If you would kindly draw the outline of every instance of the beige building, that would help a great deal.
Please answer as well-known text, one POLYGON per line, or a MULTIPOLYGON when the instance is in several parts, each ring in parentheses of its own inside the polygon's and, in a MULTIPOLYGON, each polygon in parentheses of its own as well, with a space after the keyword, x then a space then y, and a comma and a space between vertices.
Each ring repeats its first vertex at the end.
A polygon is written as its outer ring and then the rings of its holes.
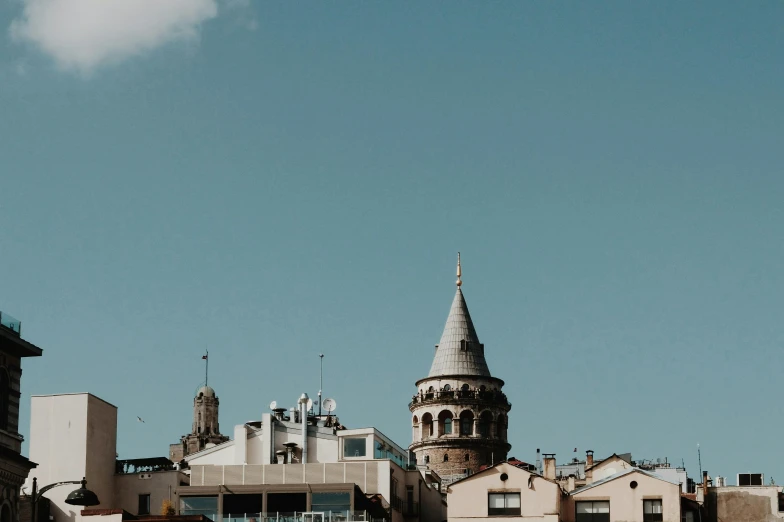
POLYGON ((681 497, 680 486, 649 472, 629 467, 570 492, 563 507, 562 518, 563 522, 681 522, 681 497))
POLYGON ((784 520, 784 487, 773 485, 761 485, 757 486, 731 486, 707 487, 707 495, 704 495, 707 515, 704 519, 705 522, 722 522, 726 521, 739 522, 770 522, 784 520))
MULTIPOLYGON (((30 455, 39 465, 30 474, 27 481, 28 492, 33 478, 37 477, 39 488, 58 482, 87 479, 89 489, 96 493, 101 503, 95 509, 121 509, 133 514, 159 513, 164 499, 174 500, 175 489, 189 480, 185 474, 171 468, 171 462, 164 458, 116 461, 117 407, 89 393, 32 396, 30 439, 30 455)), ((65 498, 74 488, 57 487, 44 494, 50 501, 50 521, 55 522, 79 522, 81 507, 65 504, 65 498)))
POLYGON ((500 521, 509 520, 534 520, 544 522, 559 522, 561 518, 562 500, 565 494, 558 484, 541 476, 505 462, 485 469, 448 486, 447 492, 448 516, 449 522, 468 521, 489 518, 500 521))

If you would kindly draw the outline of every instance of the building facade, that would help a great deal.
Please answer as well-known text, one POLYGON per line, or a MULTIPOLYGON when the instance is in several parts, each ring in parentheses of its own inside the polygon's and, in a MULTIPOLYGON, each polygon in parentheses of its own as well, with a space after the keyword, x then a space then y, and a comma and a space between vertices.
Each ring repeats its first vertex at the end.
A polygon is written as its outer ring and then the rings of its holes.
POLYGON ((37 465, 21 455, 21 447, 23 438, 19 433, 18 426, 22 369, 21 360, 25 357, 37 357, 42 355, 42 350, 21 338, 21 322, 0 311, 0 522, 10 522, 18 520, 20 488, 30 471, 37 465))
MULTIPOLYGON (((145 459, 117 460, 116 446, 117 428, 117 407, 89 393, 32 396, 30 435, 30 456, 40 464, 30 473, 26 486, 29 493, 33 477, 37 478, 40 487, 59 482, 87 479, 89 489, 95 492, 100 502, 94 509, 120 509, 135 515, 159 514, 164 500, 174 502, 176 489, 189 481, 187 475, 175 469, 171 462, 164 457, 145 459)), ((65 499, 75 487, 57 487, 44 494, 49 501, 49 522, 80 522, 82 507, 66 504, 65 499)))
POLYGON ((220 433, 219 422, 219 400, 214 389, 208 386, 203 386, 197 392, 193 402, 193 420, 191 433, 184 435, 179 443, 170 445, 169 454, 169 459, 174 462, 181 462, 184 457, 202 450, 211 445, 218 445, 230 439, 220 433))
POLYGON ((503 462, 460 480, 448 486, 448 518, 449 522, 473 521, 484 519, 491 519, 495 521, 532 520, 539 522, 559 522, 564 497, 562 489, 555 481, 547 479, 529 470, 509 462, 503 462))
POLYGON ((504 381, 491 375, 485 357, 485 347, 478 339, 462 290, 461 267, 458 255, 457 288, 440 342, 436 346, 434 359, 428 376, 416 382, 417 392, 409 406, 412 415, 413 439, 409 449, 416 455, 417 464, 427 466, 437 472, 447 484, 479 471, 481 467, 505 460, 511 447, 507 441, 508 413, 512 407, 502 390, 504 381))
POLYGON ((248 522, 252 520, 363 521, 382 520, 390 522, 442 522, 445 518, 445 504, 438 475, 430 470, 412 468, 408 462, 408 452, 375 428, 346 429, 334 415, 317 416, 303 406, 308 396, 303 394, 299 404, 301 410, 278 408, 262 415, 262 419, 235 426, 233 439, 187 456, 184 461, 190 472, 190 486, 176 488, 179 515, 203 515, 217 522, 248 522))

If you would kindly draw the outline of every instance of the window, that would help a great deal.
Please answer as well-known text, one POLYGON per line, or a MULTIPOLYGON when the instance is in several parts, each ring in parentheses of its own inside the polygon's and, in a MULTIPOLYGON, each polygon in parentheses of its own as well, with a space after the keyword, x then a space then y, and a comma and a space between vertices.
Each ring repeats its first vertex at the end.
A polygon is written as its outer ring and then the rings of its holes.
POLYGON ((361 457, 366 457, 366 438, 344 438, 344 458, 361 457))
POLYGON ((763 486, 763 478, 762 474, 750 473, 752 474, 747 473, 745 474, 738 474, 738 486, 763 486))
POLYGON ((470 454, 465 454, 464 460, 467 462, 471 461, 470 460, 470 454))
POLYGON ((0 429, 4 430, 8 429, 8 423, 9 413, 8 408, 10 397, 9 377, 5 368, 0 368, 0 429))
POLYGON ((138 510, 137 515, 150 515, 150 494, 138 494, 138 510))
POLYGON ((778 511, 780 512, 784 512, 784 493, 780 492, 779 494, 778 492, 778 511))
POLYGON ((452 434, 452 419, 447 417, 444 421, 444 434, 452 434))
POLYGON ((488 515, 491 516, 503 515, 510 516, 517 516, 521 515, 521 508, 520 493, 488 493, 488 515))
POLYGON ((575 522, 610 522, 610 501, 584 501, 575 503, 575 522))
POLYGON ((444 462, 448 462, 448 455, 449 454, 445 453, 443 459, 444 462))
POLYGON ((180 515, 203 515, 213 520, 217 520, 218 502, 217 496, 205 496, 201 497, 197 496, 191 497, 180 497, 180 515))
POLYGON ((241 521, 244 516, 247 519, 259 517, 263 511, 262 507, 263 501, 263 494, 228 494, 224 493, 223 498, 223 516, 224 520, 235 519, 239 518, 241 521))
POLYGON ((429 464, 430 461, 429 456, 426 455, 424 458, 424 460, 425 464, 429 464))
POLYGON ((647 500, 643 500, 643 522, 663 522, 662 499, 653 499, 647 500))
POLYGON ((312 511, 329 513, 330 512, 334 515, 340 514, 348 516, 351 510, 350 493, 346 492, 327 492, 323 493, 313 492, 311 495, 312 511))
POLYGON ((451 386, 449 384, 445 384, 443 388, 444 393, 445 392, 447 392, 451 391, 451 386))
POLYGON ((473 434, 474 417, 472 411, 463 411, 460 415, 460 436, 469 436, 473 434))

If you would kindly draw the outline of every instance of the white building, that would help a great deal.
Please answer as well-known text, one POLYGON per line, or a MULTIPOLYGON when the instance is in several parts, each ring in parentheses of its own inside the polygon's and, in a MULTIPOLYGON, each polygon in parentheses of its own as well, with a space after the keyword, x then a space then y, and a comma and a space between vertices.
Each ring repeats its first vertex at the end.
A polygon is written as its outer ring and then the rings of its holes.
MULTIPOLYGON (((189 478, 184 473, 171 469, 171 463, 166 459, 143 459, 136 461, 116 461, 117 407, 89 393, 32 396, 30 440, 30 458, 39 465, 31 471, 26 483, 26 491, 30 492, 32 480, 36 476, 40 488, 57 482, 87 479, 88 488, 97 494, 100 504, 95 509, 122 509, 133 514, 145 514, 158 511, 164 499, 175 500, 175 491, 182 484, 187 484, 189 478)), ((65 498, 77 486, 53 488, 44 495, 50 500, 50 519, 54 522, 79 522, 81 507, 65 504, 65 498)))
POLYGON ((375 428, 345 429, 334 416, 318 416, 308 413, 303 406, 308 397, 302 396, 299 410, 276 409, 273 414, 263 414, 261 420, 235 426, 234 439, 185 457, 190 473, 190 487, 177 488, 179 514, 203 514, 216 521, 285 520, 366 520, 377 519, 440 522, 446 518, 444 497, 440 489, 440 479, 436 473, 409 465, 407 451, 375 428))
MULTIPOLYGON (((159 514, 164 500, 169 500, 181 515, 205 514, 214 521, 248 522, 285 519, 289 522, 309 522, 343 520, 372 520, 442 522, 445 518, 445 504, 437 473, 409 466, 407 451, 374 428, 345 429, 334 415, 320 417, 307 413, 305 406, 287 416, 285 409, 263 415, 261 420, 235 426, 233 440, 205 448, 184 458, 186 469, 178 470, 166 457, 126 460, 116 459, 117 407, 88 393, 39 396, 32 397, 30 455, 40 465, 28 476, 28 489, 35 476, 40 487, 57 482, 79 480, 84 477, 101 502, 95 509, 123 510, 133 515, 159 514)), ((50 490, 45 495, 51 502, 51 521, 56 522, 81 522, 81 508, 65 504, 64 499, 73 488, 63 487, 50 490)))

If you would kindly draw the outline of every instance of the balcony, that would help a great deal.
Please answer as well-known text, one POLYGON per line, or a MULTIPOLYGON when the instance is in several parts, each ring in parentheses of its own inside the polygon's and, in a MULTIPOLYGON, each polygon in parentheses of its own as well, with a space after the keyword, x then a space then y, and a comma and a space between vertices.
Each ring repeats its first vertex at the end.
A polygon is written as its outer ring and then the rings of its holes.
POLYGON ((419 404, 426 404, 432 402, 443 402, 447 401, 464 402, 472 402, 499 405, 509 407, 511 406, 505 394, 501 391, 479 390, 450 390, 448 391, 435 391, 413 396, 412 402, 409 404, 409 408, 419 404))
POLYGON ((5 313, 0 310, 0 327, 4 328, 13 332, 17 335, 21 336, 21 321, 20 321, 5 313))

